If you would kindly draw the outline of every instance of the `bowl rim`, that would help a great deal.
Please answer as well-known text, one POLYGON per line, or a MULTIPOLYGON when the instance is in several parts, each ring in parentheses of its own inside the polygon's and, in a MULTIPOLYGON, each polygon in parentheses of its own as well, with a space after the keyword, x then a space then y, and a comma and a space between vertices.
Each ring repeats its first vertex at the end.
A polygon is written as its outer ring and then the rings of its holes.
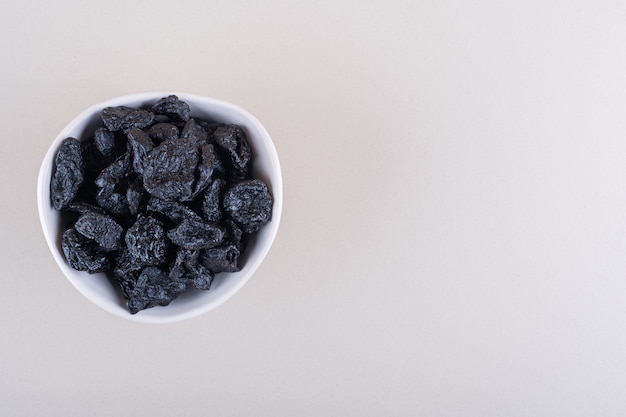
POLYGON ((282 172, 278 155, 272 138, 258 119, 248 111, 232 103, 223 100, 197 94, 174 91, 146 91, 117 96, 89 106, 62 128, 51 143, 40 165, 37 183, 37 200, 39 219, 48 248, 66 279, 87 299, 102 309, 118 317, 135 322, 158 324, 172 323, 189 319, 202 315, 216 308, 228 300, 247 283, 268 254, 276 237, 282 215, 283 195, 282 172), (86 290, 85 286, 77 282, 75 274, 80 271, 72 270, 63 255, 58 251, 57 244, 58 236, 52 236, 46 213, 49 209, 49 179, 55 156, 61 141, 84 120, 92 117, 106 107, 123 105, 127 103, 141 101, 151 101, 174 94, 190 104, 193 112, 193 104, 199 102, 203 104, 237 113, 249 121, 260 134, 263 139, 259 144, 255 142, 255 146, 263 146, 269 158, 270 171, 273 172, 271 184, 273 200, 272 219, 264 228, 268 228, 260 252, 244 268, 248 271, 231 287, 217 298, 208 303, 189 310, 158 316, 148 314, 131 314, 126 310, 112 307, 110 303, 104 301, 107 297, 97 295, 86 290))

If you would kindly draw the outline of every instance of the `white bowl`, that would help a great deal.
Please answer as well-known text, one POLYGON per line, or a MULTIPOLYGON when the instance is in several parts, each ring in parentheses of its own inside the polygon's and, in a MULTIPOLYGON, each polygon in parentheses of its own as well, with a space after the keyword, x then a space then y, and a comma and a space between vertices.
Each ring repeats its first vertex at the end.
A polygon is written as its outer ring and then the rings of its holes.
POLYGON ((129 320, 148 323, 168 323, 191 318, 210 311, 230 298, 250 279, 269 251, 277 232, 281 216, 283 198, 281 169, 276 150, 268 133, 261 123, 247 111, 233 104, 212 98, 175 92, 145 92, 118 97, 92 106, 83 112, 67 125, 53 141, 42 163, 39 174, 37 192, 39 216, 47 243, 58 265, 72 285, 89 300, 110 313, 129 320), (153 104, 156 100, 174 94, 190 105, 192 116, 240 125, 246 131, 253 154, 253 177, 263 179, 268 185, 273 197, 273 208, 271 220, 250 241, 240 259, 243 268, 237 273, 217 273, 209 291, 189 289, 167 306, 150 308, 133 315, 128 312, 125 301, 104 273, 92 274, 75 270, 69 266, 64 256, 60 242, 65 225, 60 212, 52 207, 50 195, 50 183, 57 151, 62 141, 69 136, 83 140, 89 138, 97 126, 103 125, 99 114, 104 107, 125 105, 135 107, 153 104))

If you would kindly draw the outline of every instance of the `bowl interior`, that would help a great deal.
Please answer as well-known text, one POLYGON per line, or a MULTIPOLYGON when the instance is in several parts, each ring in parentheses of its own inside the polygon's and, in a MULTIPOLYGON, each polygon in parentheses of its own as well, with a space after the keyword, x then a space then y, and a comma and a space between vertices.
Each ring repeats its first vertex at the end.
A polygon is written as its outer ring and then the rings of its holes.
POLYGON ((86 297, 105 310, 120 317, 140 322, 157 323, 173 322, 197 316, 213 309, 228 299, 244 285, 261 263, 268 252, 277 232, 282 210, 282 177, 277 153, 268 133, 258 120, 248 112, 235 105, 219 100, 190 94, 166 92, 151 92, 123 96, 94 105, 82 113, 62 130, 53 142, 44 158, 39 174, 37 191, 39 215, 46 240, 57 263, 70 282, 86 297), (268 184, 274 200, 271 221, 253 236, 241 258, 242 268, 238 273, 217 273, 209 291, 190 289, 181 295, 168 306, 151 308, 132 315, 127 310, 125 300, 104 273, 92 274, 72 269, 67 263, 61 249, 60 238, 68 220, 60 212, 53 209, 50 198, 50 182, 53 171, 55 155, 62 141, 69 136, 84 140, 89 138, 101 123, 100 112, 104 107, 124 105, 132 107, 150 105, 157 100, 174 93, 191 106, 192 116, 221 122, 238 124, 245 130, 253 153, 253 176, 262 179, 268 184))

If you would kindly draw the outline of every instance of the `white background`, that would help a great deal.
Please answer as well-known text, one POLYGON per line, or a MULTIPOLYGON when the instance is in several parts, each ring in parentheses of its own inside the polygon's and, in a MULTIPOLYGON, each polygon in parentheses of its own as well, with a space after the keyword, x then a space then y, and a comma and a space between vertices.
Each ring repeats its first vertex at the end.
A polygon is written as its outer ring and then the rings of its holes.
POLYGON ((618 416, 626 410, 626 9, 623 1, 398 1, 108 1, 104 2, 4 0, 0 5, 0 174, 2 181, 0 327, 0 414, 8 416, 183 416, 618 416), (159 326, 138 324, 109 315, 82 297, 61 274, 47 248, 38 221, 35 192, 38 167, 51 141, 69 121, 89 105, 118 95, 149 90, 171 90, 212 96, 236 103, 257 115, 272 135, 283 166, 285 202, 281 229, 265 263, 240 293, 212 313, 185 322, 159 326))

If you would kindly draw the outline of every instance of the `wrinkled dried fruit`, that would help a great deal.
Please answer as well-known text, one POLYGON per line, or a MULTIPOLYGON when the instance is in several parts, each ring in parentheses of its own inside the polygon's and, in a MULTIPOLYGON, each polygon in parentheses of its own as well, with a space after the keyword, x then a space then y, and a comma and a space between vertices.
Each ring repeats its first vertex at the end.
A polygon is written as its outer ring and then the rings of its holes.
POLYGON ((184 204, 172 201, 163 200, 153 197, 151 197, 148 203, 147 208, 148 211, 152 211, 160 213, 168 217, 173 222, 177 224, 188 218, 193 220, 194 219, 201 221, 201 217, 191 209, 184 205, 184 204))
POLYGON ((148 155, 143 176, 144 187, 148 193, 158 198, 166 200, 183 201, 188 200, 192 194, 192 189, 195 179, 195 173, 198 162, 198 151, 189 139, 181 138, 163 142, 152 150, 148 155))
POLYGON ((178 128, 174 125, 170 123, 158 123, 153 125, 148 132, 149 136, 153 139, 154 142, 158 144, 166 140, 175 139, 179 137, 179 132, 178 128))
POLYGON ((210 222, 219 222, 222 217, 221 199, 223 191, 225 185, 225 181, 221 179, 215 179, 210 185, 205 192, 203 202, 202 209, 205 219, 210 222))
POLYGON ((73 228, 69 228, 63 234, 61 243, 64 254, 71 267, 80 271, 87 271, 90 273, 102 272, 109 269, 109 260, 107 254, 94 242, 83 236, 73 228))
POLYGON ((58 210, 64 208, 75 198, 84 178, 84 165, 82 157, 80 140, 73 138, 67 138, 62 143, 59 149, 55 160, 56 168, 51 181, 51 198, 55 209, 58 210))
POLYGON ((115 138, 115 134, 104 127, 99 127, 94 134, 94 143, 96 147, 101 154, 105 156, 111 156, 115 148, 116 144, 115 138))
POLYGON ((150 266, 143 269, 133 285, 128 284, 128 307, 131 314, 135 314, 141 310, 157 306, 165 306, 169 304, 181 293, 187 288, 184 282, 176 280, 171 280, 167 273, 158 267, 150 266))
POLYGON ((178 99, 177 95, 170 95, 169 97, 163 98, 159 100, 153 105, 151 109, 155 114, 164 115, 173 118, 178 118, 184 121, 189 120, 190 116, 190 109, 189 105, 185 102, 178 99))
POLYGON ((266 184, 259 179, 253 179, 240 182, 229 188, 225 194, 223 202, 223 206, 225 210, 242 228, 245 233, 254 233, 270 220, 272 204, 273 201, 266 184))
POLYGON ((220 244, 223 239, 224 231, 219 227, 201 220, 189 218, 185 218, 178 226, 168 231, 167 236, 174 244, 186 249, 198 249, 211 247, 220 244))
POLYGON ((109 216, 95 212, 87 212, 79 217, 74 226, 77 231, 84 236, 95 241, 103 250, 108 251, 119 250, 120 240, 123 230, 123 228, 109 216))
POLYGON ((153 122, 155 115, 149 111, 141 109, 136 109, 125 106, 118 106, 116 107, 108 107, 102 110, 102 119, 107 129, 113 132, 120 130, 125 131, 133 127, 142 129, 149 126, 153 122))
POLYGON ((203 265, 210 270, 216 273, 221 272, 235 272, 239 270, 238 259, 240 252, 235 245, 232 244, 227 246, 221 246, 205 249, 201 252, 201 256, 200 260, 203 265))
POLYGON ((135 265, 148 266, 158 265, 164 262, 166 250, 165 234, 162 223, 159 220, 139 214, 136 221, 128 230, 125 237, 125 242, 132 261, 135 265))
POLYGON ((228 161, 232 169, 232 173, 233 177, 240 180, 248 177, 252 153, 244 131, 238 125, 230 125, 217 128, 213 133, 213 138, 216 144, 225 151, 229 157, 228 161))
POLYGON ((147 160, 148 153, 155 147, 149 135, 140 129, 134 127, 129 130, 128 135, 128 142, 132 151, 132 167, 137 174, 143 174, 147 160))

